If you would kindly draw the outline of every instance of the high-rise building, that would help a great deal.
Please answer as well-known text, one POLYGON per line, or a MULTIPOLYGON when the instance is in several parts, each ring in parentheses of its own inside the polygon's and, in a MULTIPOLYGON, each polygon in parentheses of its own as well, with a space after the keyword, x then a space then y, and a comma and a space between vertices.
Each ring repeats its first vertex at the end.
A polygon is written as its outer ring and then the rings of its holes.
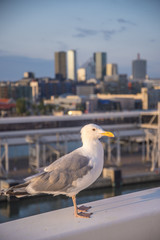
POLYGON ((67 75, 68 79, 75 81, 77 80, 76 73, 76 51, 74 50, 69 50, 67 53, 67 71, 68 69, 67 75))
POLYGON ((77 71, 77 78, 79 82, 83 82, 86 81, 86 69, 84 68, 79 68, 77 71))
POLYGON ((95 64, 94 59, 95 58, 91 57, 80 67, 85 69, 85 80, 86 80, 90 79, 95 78, 95 64))
POLYGON ((146 60, 144 60, 140 59, 140 54, 137 54, 137 59, 132 61, 132 75, 133 79, 144 79, 146 78, 147 70, 147 64, 146 60))
POLYGON ((117 64, 113 64, 109 63, 110 64, 106 64, 106 75, 109 76, 117 75, 118 73, 118 65, 117 64))
POLYGON ((102 52, 98 52, 94 53, 95 71, 95 75, 97 80, 103 80, 103 79, 106 74, 106 64, 107 58, 106 53, 102 52))
POLYGON ((24 72, 24 78, 35 78, 35 76, 33 72, 24 72))
POLYGON ((64 51, 60 52, 55 52, 55 78, 59 80, 65 80, 66 78, 66 52, 62 52, 64 51))

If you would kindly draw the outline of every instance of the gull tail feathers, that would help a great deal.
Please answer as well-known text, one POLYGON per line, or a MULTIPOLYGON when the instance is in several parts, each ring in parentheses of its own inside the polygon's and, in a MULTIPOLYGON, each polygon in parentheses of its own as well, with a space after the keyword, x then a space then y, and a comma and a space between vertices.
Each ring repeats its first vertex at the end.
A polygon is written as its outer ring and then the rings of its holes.
POLYGON ((14 186, 11 187, 7 189, 2 189, 0 193, 0 195, 10 196, 14 196, 18 198, 25 197, 30 195, 26 190, 27 185, 28 187, 29 182, 28 182, 14 186))

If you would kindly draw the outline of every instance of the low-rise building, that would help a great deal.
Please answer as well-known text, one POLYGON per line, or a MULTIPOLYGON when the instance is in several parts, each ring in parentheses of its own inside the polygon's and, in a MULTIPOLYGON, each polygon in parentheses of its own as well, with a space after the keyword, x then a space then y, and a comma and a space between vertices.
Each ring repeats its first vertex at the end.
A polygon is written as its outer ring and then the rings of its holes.
POLYGON ((95 93, 95 85, 93 84, 78 84, 76 87, 76 91, 77 95, 82 96, 88 96, 95 93))
POLYGON ((70 94, 63 94, 56 98, 53 96, 49 99, 51 100, 44 100, 44 104, 47 105, 47 104, 56 105, 63 108, 65 111, 66 112, 70 110, 79 110, 83 112, 93 112, 97 110, 97 97, 94 95, 89 97, 85 96, 81 96, 70 94))
POLYGON ((13 99, 1 98, 0 99, 0 114, 2 117, 7 116, 9 116, 15 114, 16 110, 16 103, 13 99))
POLYGON ((144 110, 157 108, 157 105, 160 100, 160 89, 155 89, 141 88, 141 92, 136 94, 97 94, 98 99, 108 100, 112 100, 117 101, 119 102, 122 110, 127 110, 142 109, 144 110))
POLYGON ((128 93, 128 79, 126 74, 122 74, 116 75, 117 74, 110 76, 106 76, 105 75, 104 80, 105 81, 101 82, 101 91, 102 93, 119 94, 124 94, 128 93))
POLYGON ((32 89, 32 99, 34 102, 43 99, 50 99, 52 95, 53 96, 59 96, 62 94, 66 93, 75 94, 76 90, 76 83, 73 81, 65 81, 61 82, 57 80, 53 79, 47 80, 46 82, 46 79, 37 79, 30 82, 30 85, 32 89))

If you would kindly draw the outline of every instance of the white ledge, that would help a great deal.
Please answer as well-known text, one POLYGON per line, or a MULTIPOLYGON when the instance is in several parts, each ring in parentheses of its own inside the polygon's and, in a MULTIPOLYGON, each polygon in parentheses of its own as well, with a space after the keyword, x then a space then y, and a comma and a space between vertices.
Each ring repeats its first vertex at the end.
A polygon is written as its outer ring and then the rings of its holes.
POLYGON ((19 240, 52 240, 57 239, 80 240, 84 239, 101 240, 109 240, 113 239, 117 240, 160 240, 160 188, 154 188, 152 189, 138 192, 121 196, 106 199, 89 203, 86 205, 91 205, 93 214, 90 219, 85 219, 75 218, 73 214, 73 207, 67 208, 38 215, 0 224, 0 239, 5 240, 10 240, 14 239, 19 240))

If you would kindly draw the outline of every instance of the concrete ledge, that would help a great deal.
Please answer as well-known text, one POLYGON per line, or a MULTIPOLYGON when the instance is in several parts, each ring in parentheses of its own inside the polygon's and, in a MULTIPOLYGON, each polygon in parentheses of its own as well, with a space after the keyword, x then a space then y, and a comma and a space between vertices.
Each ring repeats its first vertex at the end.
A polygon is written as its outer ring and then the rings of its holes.
POLYGON ((93 212, 91 219, 85 219, 75 218, 73 215, 73 208, 71 207, 22 219, 6 223, 0 224, 0 239, 5 240, 45 240, 63 239, 64 240, 80 240, 84 239, 101 240, 136 240, 160 240, 160 188, 152 188, 154 189, 147 190, 125 195, 89 203, 92 207, 91 211, 93 212))

